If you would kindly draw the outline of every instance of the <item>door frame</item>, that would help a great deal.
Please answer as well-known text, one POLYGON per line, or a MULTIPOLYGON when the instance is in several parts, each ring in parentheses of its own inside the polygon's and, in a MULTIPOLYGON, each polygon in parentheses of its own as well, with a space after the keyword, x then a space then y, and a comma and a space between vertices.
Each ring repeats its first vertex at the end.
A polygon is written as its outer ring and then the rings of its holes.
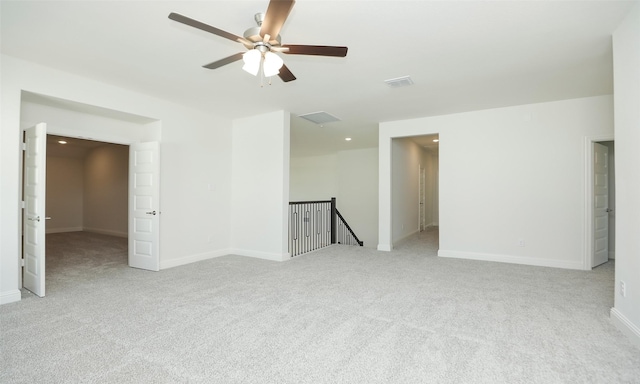
POLYGON ((418 206, 419 212, 418 219, 419 223, 418 228, 420 233, 425 230, 427 226, 426 219, 426 170, 422 163, 419 166, 418 185, 419 183, 418 198, 418 206))
POLYGON ((605 141, 615 141, 614 134, 606 134, 608 135, 585 136, 583 141, 584 155, 584 198, 583 243, 583 253, 582 270, 592 270, 592 256, 594 249, 594 209, 593 205, 594 191, 593 181, 594 177, 594 143, 605 141))

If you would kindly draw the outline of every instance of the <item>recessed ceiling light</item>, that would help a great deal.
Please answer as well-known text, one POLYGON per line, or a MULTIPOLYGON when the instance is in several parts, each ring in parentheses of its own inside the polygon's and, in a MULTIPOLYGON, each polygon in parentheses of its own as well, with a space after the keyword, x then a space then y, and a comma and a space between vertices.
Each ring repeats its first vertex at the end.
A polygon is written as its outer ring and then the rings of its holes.
POLYGON ((439 139, 433 139, 433 142, 439 142, 439 139))
POLYGON ((353 139, 349 137, 347 137, 346 136, 345 141, 350 141, 353 139))
POLYGON ((61 140, 59 140, 58 143, 61 144, 67 144, 67 141, 61 140))

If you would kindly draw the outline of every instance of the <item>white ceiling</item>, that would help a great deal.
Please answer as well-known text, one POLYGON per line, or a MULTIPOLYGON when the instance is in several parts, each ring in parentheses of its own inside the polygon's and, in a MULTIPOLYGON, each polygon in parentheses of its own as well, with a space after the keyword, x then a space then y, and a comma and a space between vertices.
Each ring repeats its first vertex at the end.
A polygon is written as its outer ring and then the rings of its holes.
POLYGON ((275 77, 272 85, 260 86, 260 80, 242 71, 240 61, 215 70, 207 70, 200 66, 244 50, 239 44, 167 19, 170 12, 177 12, 238 35, 254 25, 253 14, 267 10, 268 1, 0 1, 2 53, 233 118, 283 109, 292 112, 292 154, 319 154, 342 149, 376 147, 378 122, 612 93, 611 33, 635 2, 627 1, 340 1, 298 0, 281 31, 282 44, 343 45, 350 47, 346 58, 282 55, 289 68, 299 79, 285 84, 275 77), (294 116, 323 110, 343 120, 320 127, 294 116), (410 87, 390 88, 383 80, 409 75, 416 84, 410 87))

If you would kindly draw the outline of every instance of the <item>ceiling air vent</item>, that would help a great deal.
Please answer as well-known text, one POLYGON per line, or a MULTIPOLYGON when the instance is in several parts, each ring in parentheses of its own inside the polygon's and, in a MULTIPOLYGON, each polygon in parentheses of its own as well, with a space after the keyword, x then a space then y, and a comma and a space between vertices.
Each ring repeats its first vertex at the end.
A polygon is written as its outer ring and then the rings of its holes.
POLYGON ((299 117, 320 125, 325 124, 333 122, 340 121, 340 119, 334 116, 323 111, 319 111, 321 112, 316 112, 300 115, 297 116, 299 117))
POLYGON ((404 77, 400 77, 386 80, 384 82, 388 85, 393 88, 395 88, 413 85, 414 83, 412 79, 408 76, 402 76, 404 77))

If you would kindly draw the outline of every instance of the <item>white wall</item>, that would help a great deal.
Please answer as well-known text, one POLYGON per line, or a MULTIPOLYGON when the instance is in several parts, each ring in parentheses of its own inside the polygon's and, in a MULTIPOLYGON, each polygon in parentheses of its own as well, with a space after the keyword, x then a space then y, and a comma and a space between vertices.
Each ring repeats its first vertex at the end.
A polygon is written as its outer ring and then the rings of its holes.
POLYGON ((612 321, 632 339, 640 347, 640 243, 637 238, 640 227, 640 107, 640 4, 636 5, 613 34, 615 110, 616 188, 616 225, 615 306, 611 311, 612 321), (620 283, 625 282, 626 296, 621 296, 620 283))
POLYGON ((232 146, 233 150, 232 163, 231 227, 231 252, 240 255, 283 261, 289 259, 288 246, 289 161, 290 115, 282 110, 271 113, 234 120, 233 125, 232 146))
POLYGON ((90 151, 84 160, 84 172, 83 229, 87 231, 122 237, 128 237, 128 208, 129 150, 128 146, 112 144, 105 144, 90 151))
POLYGON ((419 170, 423 160, 423 149, 409 138, 392 139, 392 152, 391 156, 392 166, 391 183, 392 219, 392 237, 394 245, 420 230, 419 229, 419 170))
POLYGON ((425 221, 427 226, 439 226, 439 220, 438 177, 438 154, 437 150, 426 150, 423 156, 423 164, 425 165, 426 175, 425 197, 426 213, 426 220, 425 221))
MULTIPOLYGON (((1 110, 0 175, 1 186, 0 203, 0 304, 20 300, 19 282, 20 234, 21 219, 19 206, 20 196, 20 126, 21 92, 26 91, 146 117, 159 122, 147 124, 152 128, 161 126, 161 137, 145 137, 144 140, 161 140, 161 234, 160 255, 161 269, 226 254, 229 247, 230 188, 231 182, 231 121, 216 116, 215 112, 205 113, 152 97, 3 55, 1 61, 0 75, 2 79, 0 105, 1 110)), ((133 142, 132 138, 103 132, 93 132, 97 135, 114 136, 124 144, 133 142)), ((91 125, 86 125, 80 132, 91 131, 91 125)), ((159 132, 156 128, 148 132, 159 132)))
POLYGON ((291 201, 310 201, 327 200, 333 197, 337 197, 338 191, 338 154, 329 154, 331 155, 300 157, 292 157, 290 160, 290 197, 291 201))
POLYGON ((377 148, 342 151, 338 153, 338 166, 337 170, 338 178, 337 208, 365 246, 375 248, 377 244, 378 196, 378 172, 377 168, 378 160, 378 153, 377 148))
POLYGON ((377 247, 378 195, 378 173, 377 169, 378 161, 378 152, 376 148, 342 151, 328 155, 321 156, 291 157, 291 172, 290 177, 291 201, 327 200, 336 196, 338 209, 353 230, 366 247, 377 247))
MULTIPOLYGON (((111 117, 103 116, 93 113, 76 110, 70 108, 80 109, 85 107, 82 103, 74 102, 61 102, 57 104, 41 97, 33 96, 23 93, 21 100, 20 125, 24 129, 41 122, 47 122, 47 132, 62 136, 73 137, 81 137, 98 141, 125 144, 133 142, 152 141, 160 140, 160 125, 152 123, 155 119, 139 117, 140 122, 125 121, 115 115, 111 117), (51 104, 42 104, 47 102, 51 104)), ((122 118, 127 118, 123 113, 122 118)))
POLYGON ((84 163, 82 158, 76 157, 69 157, 47 156, 46 161, 46 215, 52 219, 46 221, 46 233, 52 233, 78 231, 83 230, 84 163))
POLYGON ((380 124, 380 192, 379 249, 387 250, 392 248, 391 226, 392 210, 391 159, 391 138, 439 133, 439 146, 440 256, 488 260, 567 268, 581 269, 584 263, 585 189, 585 149, 584 144, 585 136, 611 134, 613 129, 612 96, 594 97, 479 111, 385 123, 380 124), (517 245, 522 238, 525 247, 517 245))
POLYGON ((124 237, 128 236, 128 146, 113 144, 105 144, 87 151, 86 157, 71 156, 65 157, 47 155, 47 168, 46 215, 52 218, 46 222, 46 233, 53 233, 79 231, 88 231, 124 237))

